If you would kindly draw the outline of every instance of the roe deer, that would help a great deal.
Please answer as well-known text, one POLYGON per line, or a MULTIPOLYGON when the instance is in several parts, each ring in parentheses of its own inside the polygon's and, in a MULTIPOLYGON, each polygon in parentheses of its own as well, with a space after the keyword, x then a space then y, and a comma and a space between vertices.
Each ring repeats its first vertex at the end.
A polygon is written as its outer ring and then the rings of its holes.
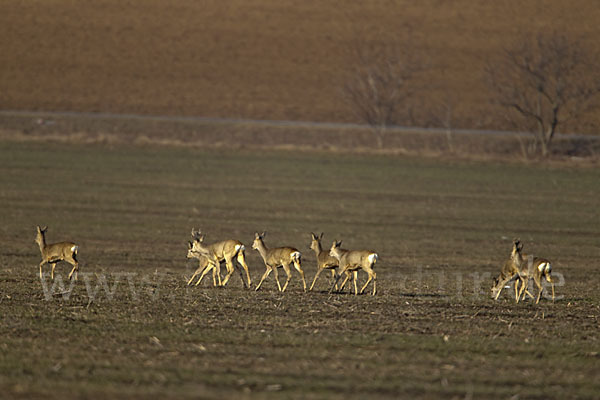
POLYGON ((542 283, 543 277, 552 285, 552 300, 555 300, 555 286, 551 275, 552 269, 550 261, 544 258, 523 255, 528 258, 527 265, 527 269, 523 269, 521 272, 522 281, 523 285, 519 293, 519 298, 522 294, 524 299, 526 294, 533 298, 533 296, 528 290, 530 280, 533 279, 538 289, 538 293, 536 301, 538 305, 542 293, 544 289, 542 283))
POLYGON ((524 280, 522 276, 522 272, 526 268, 524 259, 522 253, 523 244, 521 243, 519 239, 514 239, 510 259, 506 261, 501 269, 499 276, 493 279, 493 285, 491 289, 492 297, 496 300, 498 299, 501 292, 505 287, 506 284, 516 279, 515 286, 515 300, 518 304, 521 293, 518 293, 519 280, 524 286, 524 280))
MULTIPOLYGON (((195 276, 201 272, 202 274, 196 285, 200 283, 205 274, 212 269, 216 269, 216 274, 219 280, 219 286, 225 286, 235 271, 233 260, 235 258, 237 262, 241 280, 244 287, 247 288, 251 286, 251 280, 248 267, 245 260, 245 246, 240 241, 234 240, 227 240, 218 242, 208 245, 203 244, 205 236, 201 234, 200 230, 196 231, 192 230, 192 236, 195 241, 191 242, 191 247, 188 253, 188 258, 195 253, 205 257, 207 261, 202 266, 202 259, 200 265, 188 283, 189 286, 195 276), (227 274, 221 284, 220 269, 220 263, 225 262, 227 270, 227 274), (240 264, 244 270, 247 278, 247 285, 243 278, 242 272, 239 268, 240 264), (207 264, 212 264, 207 270, 207 264)), ((215 272, 213 270, 213 282, 215 272)))
POLYGON ((304 273, 301 267, 301 253, 295 248, 291 247, 267 248, 263 240, 265 236, 265 232, 261 233, 263 234, 255 233, 255 238, 253 242, 252 248, 258 251, 263 259, 266 267, 266 270, 255 290, 259 290, 263 282, 273 270, 279 291, 284 292, 286 289, 291 279, 291 275, 290 264, 293 263, 295 268, 299 273, 302 279, 304 292, 306 292, 307 285, 306 285, 304 273), (287 276, 286 282, 282 288, 278 279, 278 273, 277 269, 282 266, 287 276))
POLYGON ((311 292, 313 288, 318 277, 323 270, 328 269, 331 271, 332 278, 335 279, 336 277, 336 270, 339 266, 339 262, 336 258, 329 255, 329 251, 324 251, 322 248, 321 241, 323 236, 322 232, 320 236, 318 236, 311 232, 312 241, 309 247, 311 249, 314 251, 317 259, 317 271, 309 290, 311 292))
POLYGON ((62 242, 50 244, 46 243, 45 233, 47 232, 47 226, 43 228, 37 227, 37 233, 35 241, 39 246, 42 258, 42 260, 39 265, 40 271, 40 278, 42 278, 42 266, 46 263, 51 264, 51 278, 54 279, 54 270, 58 261, 65 261, 71 264, 73 267, 69 275, 70 280, 72 276, 75 272, 75 280, 77 280, 78 266, 78 262, 76 258, 79 248, 75 243, 69 242, 62 242))
POLYGON ((220 286, 221 282, 220 275, 219 278, 219 284, 217 284, 217 268, 214 262, 209 256, 208 253, 204 253, 200 250, 198 248, 194 248, 194 242, 190 241, 188 243, 188 250, 187 257, 188 259, 195 258, 199 260, 199 266, 194 273, 187 283, 189 287, 194 279, 200 272, 203 272, 195 286, 199 285, 205 275, 212 270, 213 286, 220 286))
POLYGON ((338 259, 340 271, 329 292, 330 294, 333 290, 335 285, 343 274, 347 275, 341 286, 343 288, 350 276, 349 271, 354 272, 354 277, 355 295, 358 295, 357 286, 357 272, 360 268, 368 274, 368 279, 360 291, 361 295, 372 280, 373 282, 373 288, 372 295, 376 295, 376 273, 372 270, 379 257, 376 252, 368 250, 362 250, 354 251, 341 249, 341 241, 333 241, 329 254, 338 259))

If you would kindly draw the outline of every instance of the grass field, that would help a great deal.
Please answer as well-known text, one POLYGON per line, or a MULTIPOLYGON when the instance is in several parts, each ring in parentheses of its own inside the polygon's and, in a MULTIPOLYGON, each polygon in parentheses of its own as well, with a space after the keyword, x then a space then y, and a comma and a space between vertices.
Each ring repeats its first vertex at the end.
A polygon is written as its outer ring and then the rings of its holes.
POLYGON ((141 398, 151 395, 163 398, 549 398, 597 398, 600 389, 599 303, 598 287, 600 170, 589 168, 551 167, 328 153, 202 150, 170 147, 85 145, 0 141, 0 390, 3 398, 141 398), (278 294, 272 276, 259 292, 244 290, 236 275, 226 288, 214 289, 208 281, 189 289, 185 284, 197 264, 184 258, 191 227, 201 227, 210 242, 234 237, 244 242, 254 284, 265 269, 250 245, 255 231, 267 230, 267 246, 293 245, 303 252, 303 266, 310 284, 316 270, 314 255, 308 249, 311 231, 324 233, 326 246, 335 238, 343 239, 345 248, 374 248, 380 255, 377 297, 330 294, 324 276, 312 293, 302 293, 299 276, 295 273, 286 294, 278 294), (491 279, 509 253, 513 236, 523 239, 526 252, 551 258, 558 283, 556 303, 544 298, 538 306, 529 301, 516 305, 506 292, 497 303, 488 298, 491 279), (81 278, 73 285, 66 279, 69 267, 60 263, 55 283, 38 277, 39 250, 33 241, 36 225, 49 225, 48 241, 75 240, 80 246, 81 278))

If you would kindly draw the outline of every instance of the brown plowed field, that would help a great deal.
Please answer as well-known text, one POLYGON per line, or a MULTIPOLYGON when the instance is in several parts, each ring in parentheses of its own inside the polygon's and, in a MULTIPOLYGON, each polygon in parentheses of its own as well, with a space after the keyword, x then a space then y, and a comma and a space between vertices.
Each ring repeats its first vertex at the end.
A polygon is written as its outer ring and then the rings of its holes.
MULTIPOLYGON (((502 128, 503 118, 488 102, 490 96, 482 82, 482 68, 486 61, 494 58, 502 47, 525 34, 554 30, 582 39, 583 47, 597 52, 600 32, 600 7, 592 0, 561 1, 557 0, 506 1, 466 0, 381 1, 347 2, 311 0, 303 1, 257 0, 206 1, 180 0, 168 2, 158 0, 128 1, 109 0, 86 2, 37 0, 4 2, 0 16, 0 109, 95 111, 130 113, 321 121, 351 121, 355 119, 340 97, 340 91, 356 62, 354 50, 360 47, 372 47, 380 43, 394 43, 413 52, 428 66, 420 81, 418 93, 410 105, 416 125, 436 125, 441 103, 452 105, 453 126, 467 128, 502 128)), ((592 122, 597 112, 587 117, 592 122)))

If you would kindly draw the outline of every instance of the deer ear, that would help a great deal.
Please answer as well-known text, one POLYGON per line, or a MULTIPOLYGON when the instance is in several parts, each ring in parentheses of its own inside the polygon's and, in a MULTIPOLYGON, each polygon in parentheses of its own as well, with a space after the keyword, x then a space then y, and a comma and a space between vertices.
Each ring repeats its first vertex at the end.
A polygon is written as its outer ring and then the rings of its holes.
POLYGON ((46 232, 48 228, 48 226, 43 226, 45 227, 41 229, 42 232, 46 232))
POLYGON ((324 234, 323 232, 322 232, 319 237, 319 239, 322 239, 324 234))
POLYGON ((261 235, 260 234, 261 238, 264 238, 266 235, 266 231, 263 231, 261 235))
POLYGON ((188 246, 190 249, 194 246, 193 245, 191 241, 188 241, 188 246))

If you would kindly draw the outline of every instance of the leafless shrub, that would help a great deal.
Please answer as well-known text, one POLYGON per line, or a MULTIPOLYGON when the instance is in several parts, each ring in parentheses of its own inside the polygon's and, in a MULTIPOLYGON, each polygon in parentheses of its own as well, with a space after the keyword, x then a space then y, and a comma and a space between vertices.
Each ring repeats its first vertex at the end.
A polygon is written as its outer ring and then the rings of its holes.
POLYGON ((593 61, 596 56, 587 52, 580 41, 572 39, 562 33, 542 33, 529 39, 525 38, 503 52, 498 59, 487 64, 486 71, 487 82, 492 92, 492 101, 501 106, 507 111, 505 115, 517 130, 531 133, 533 139, 526 144, 520 138, 523 151, 528 155, 540 153, 545 157, 549 154, 553 138, 561 126, 581 126, 583 122, 577 120, 589 110, 600 91, 600 75, 593 61))
POLYGON ((384 44, 380 45, 367 44, 355 50, 356 63, 353 67, 349 78, 342 91, 343 98, 356 117, 370 126, 375 135, 378 148, 383 148, 385 135, 389 127, 398 124, 401 119, 407 120, 411 118, 410 100, 415 91, 410 84, 415 75, 422 70, 421 65, 410 52, 402 49, 395 45, 384 44))

